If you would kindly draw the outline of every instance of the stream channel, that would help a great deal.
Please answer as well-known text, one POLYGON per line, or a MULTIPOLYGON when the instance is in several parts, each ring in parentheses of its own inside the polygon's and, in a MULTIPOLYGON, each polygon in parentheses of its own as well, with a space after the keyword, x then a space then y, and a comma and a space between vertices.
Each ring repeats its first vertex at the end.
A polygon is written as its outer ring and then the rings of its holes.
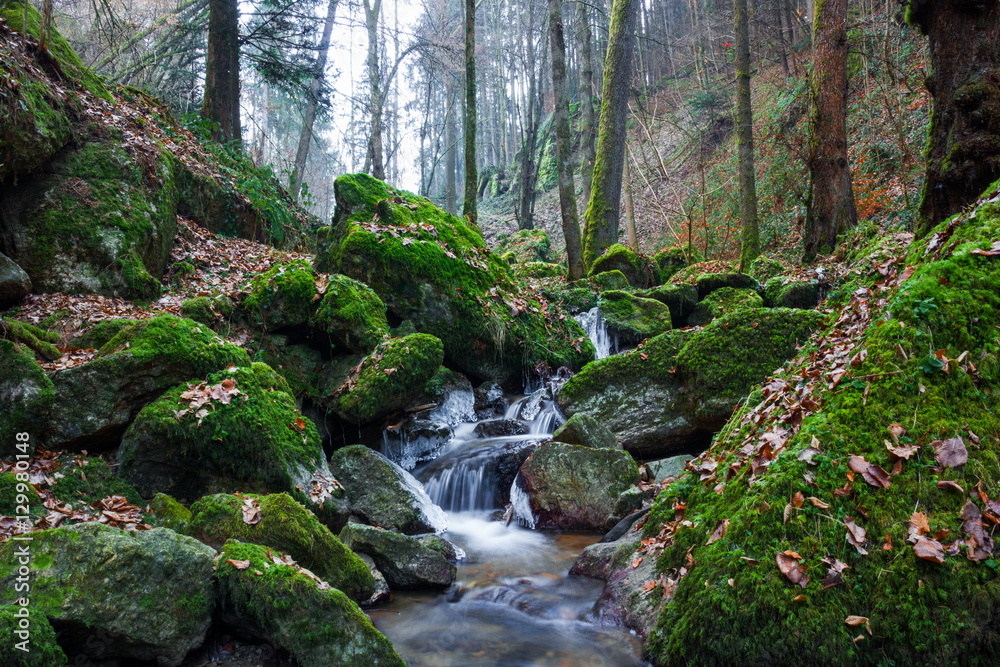
POLYGON ((492 397, 493 412, 476 419, 472 391, 454 391, 426 419, 423 429, 386 436, 382 452, 420 479, 432 501, 444 510, 448 524, 443 536, 463 550, 455 584, 442 593, 397 591, 392 601, 369 609, 369 615, 411 667, 492 666, 628 667, 647 664, 641 659, 641 639, 625 628, 601 626, 591 620, 591 610, 603 588, 603 581, 568 575, 570 566, 583 548, 600 540, 600 534, 544 533, 532 530, 533 518, 515 477, 520 464, 535 445, 551 438, 552 431, 565 420, 552 399, 558 384, 552 384, 510 401, 496 390, 492 397), (508 525, 500 515, 511 500, 515 512, 508 525))

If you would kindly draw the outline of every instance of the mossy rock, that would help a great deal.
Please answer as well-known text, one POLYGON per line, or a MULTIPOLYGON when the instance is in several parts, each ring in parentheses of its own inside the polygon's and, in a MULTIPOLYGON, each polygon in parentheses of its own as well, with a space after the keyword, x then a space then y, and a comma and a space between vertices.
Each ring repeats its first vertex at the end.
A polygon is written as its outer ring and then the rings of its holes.
POLYGON ((771 307, 801 308, 805 309, 814 308, 818 305, 821 299, 821 291, 818 281, 812 280, 791 280, 779 276, 768 280, 764 286, 764 296, 765 304, 771 307))
POLYGON ((572 416, 553 433, 552 440, 556 442, 599 448, 620 449, 621 445, 617 441, 613 433, 598 420, 586 413, 577 413, 572 416))
POLYGON ((214 327, 222 320, 232 316, 235 311, 235 304, 227 295, 219 295, 214 297, 201 296, 186 300, 181 305, 181 316, 214 327))
POLYGON ((672 328, 670 309, 660 301, 639 297, 623 291, 605 291, 600 295, 599 307, 611 333, 617 336, 622 345, 633 345, 672 328))
POLYGON ((447 520, 442 510, 432 503, 420 484, 408 473, 378 452, 362 445, 354 445, 339 449, 331 456, 330 467, 333 474, 344 487, 350 503, 350 514, 371 525, 406 534, 416 534, 444 531, 447 526, 447 520))
POLYGON ((411 321, 417 330, 440 338, 449 365, 479 380, 493 379, 511 386, 520 385, 525 368, 543 360, 552 367, 580 368, 594 353, 582 330, 571 318, 561 319, 557 309, 542 309, 542 302, 511 274, 509 265, 487 250, 478 228, 442 211, 426 199, 395 190, 364 174, 340 176, 335 183, 337 206, 333 225, 319 233, 320 251, 314 264, 318 271, 343 273, 373 288, 386 305, 392 317, 411 321))
POLYGON ((760 308, 764 306, 764 301, 755 290, 728 287, 724 287, 713 291, 700 301, 687 320, 688 326, 702 326, 725 314, 746 308, 760 308))
POLYGON ((352 423, 364 424, 401 409, 422 390, 427 381, 435 375, 443 360, 443 347, 441 341, 434 336, 426 334, 414 334, 403 338, 389 340, 382 343, 364 360, 353 384, 334 399, 332 407, 338 416, 352 423))
POLYGON ((158 493, 149 501, 149 508, 151 512, 147 522, 156 527, 168 528, 182 534, 187 534, 192 514, 190 510, 168 494, 158 493))
POLYGON ((104 459, 96 457, 87 458, 75 455, 59 456, 59 465, 57 470, 62 476, 55 479, 51 486, 51 491, 56 498, 77 507, 80 503, 95 506, 100 500, 114 496, 123 496, 131 503, 140 507, 144 505, 142 498, 133 486, 116 474, 104 459))
POLYGON ((42 500, 29 482, 25 472, 20 480, 14 472, 0 473, 0 516, 22 517, 27 516, 33 521, 46 513, 42 500))
MULTIPOLYGON (((288 383, 291 393, 297 398, 307 397, 319 401, 324 389, 324 370, 329 370, 330 364, 324 361, 323 353, 312 346, 300 344, 288 344, 289 337, 283 334, 264 334, 257 337, 256 346, 257 350, 253 360, 265 363, 281 375, 288 383)), ((345 368, 340 381, 347 375, 349 369, 345 368)))
POLYGON ((578 286, 584 281, 579 281, 568 286, 559 285, 543 288, 543 292, 550 301, 557 303, 570 313, 575 314, 588 311, 598 305, 598 293, 590 287, 578 286))
POLYGON ((514 270, 517 275, 526 278, 540 279, 565 277, 567 269, 559 264, 544 262, 528 262, 515 266, 514 270))
POLYGON ((7 193, 0 207, 9 227, 10 246, 18 249, 12 258, 28 273, 37 292, 92 293, 141 299, 158 297, 161 289, 159 278, 166 268, 176 231, 177 199, 175 176, 180 161, 160 146, 139 160, 123 148, 122 138, 109 131, 56 154, 39 177, 24 181, 7 193))
POLYGON ((203 383, 225 395, 223 400, 209 400, 202 413, 182 396, 198 383, 180 384, 141 411, 124 436, 119 451, 119 473, 133 484, 143 496, 150 497, 157 493, 168 493, 182 502, 191 502, 209 493, 241 491, 264 493, 287 492, 322 515, 322 511, 305 495, 312 487, 316 474, 329 477, 315 424, 301 416, 284 380, 265 364, 255 363, 249 366, 229 369, 209 375, 203 383))
POLYGON ((782 275, 788 271, 788 267, 786 263, 776 258, 766 255, 761 255, 751 262, 747 273, 761 284, 765 284, 771 279, 782 275))
POLYGON ((700 251, 695 248, 691 248, 691 258, 687 248, 672 247, 657 252, 652 259, 656 269, 656 285, 666 284, 674 274, 691 264, 703 261, 703 256, 700 251))
POLYGON ((386 315, 386 306, 374 291, 362 283, 346 276, 336 274, 330 276, 325 292, 313 318, 314 326, 328 333, 338 345, 353 353, 368 354, 390 333, 386 315))
MULTIPOLYGON (((94 659, 156 660, 161 665, 178 666, 190 650, 202 644, 210 624, 215 597, 213 582, 213 550, 197 541, 162 528, 145 531, 125 531, 97 523, 86 523, 33 532, 29 550, 32 576, 30 596, 31 606, 44 614, 61 630, 60 643, 68 652, 85 654, 94 659), (99 635, 103 641, 93 641, 99 635)), ((0 546, 0 581, 3 585, 0 603, 10 604, 19 596, 14 587, 18 565, 17 551, 24 543, 10 541, 0 546)))
POLYGON ((404 667, 405 663, 357 605, 339 590, 332 588, 323 589, 296 567, 274 562, 282 557, 281 552, 258 545, 229 541, 219 557, 217 578, 222 602, 221 615, 225 621, 251 634, 260 636, 287 650, 301 667, 326 667, 333 665, 348 667, 404 667))
POLYGON ((545 230, 537 229, 520 230, 509 235, 501 235, 498 239, 499 243, 495 249, 496 254, 501 255, 511 254, 514 259, 511 263, 549 262, 551 249, 549 237, 545 230))
POLYGON ((285 493, 265 495, 235 495, 220 494, 204 497, 191 506, 187 533, 219 550, 231 539, 273 548, 289 554, 299 563, 352 599, 361 602, 371 597, 374 592, 374 581, 366 565, 305 507, 285 493), (244 519, 242 508, 248 500, 258 502, 259 522, 249 525, 244 519))
POLYGON ((317 293, 316 284, 316 273, 306 260, 296 260, 285 264, 279 264, 251 280, 249 293, 243 303, 244 307, 259 324, 270 330, 300 325, 304 325, 309 322, 316 308, 315 297, 317 293))
POLYGON ((638 467, 630 455, 618 449, 598 448, 554 442, 539 445, 521 467, 518 481, 529 500, 535 528, 562 530, 607 531, 623 517, 615 512, 619 496, 638 483, 640 479, 638 467))
POLYGON ((702 274, 696 278, 696 283, 700 300, 704 299, 714 291, 726 287, 738 289, 743 289, 758 290, 760 286, 758 282, 750 276, 740 273, 733 272, 731 273, 718 273, 702 274))
POLYGON ((59 358, 62 354, 55 345, 61 339, 57 333, 47 331, 37 326, 8 317, 0 319, 0 325, 6 330, 4 334, 8 339, 19 343, 28 348, 39 357, 45 360, 51 361, 59 358))
POLYGON ((35 355, 28 349, 10 340, 0 339, 0 444, 0 457, 12 458, 17 454, 32 454, 37 446, 39 433, 38 426, 47 419, 53 404, 55 395, 53 383, 35 359, 35 355), (28 439, 22 447, 18 448, 17 433, 28 433, 28 439))
POLYGON ((92 361, 54 374, 53 381, 56 408, 52 411, 46 434, 48 446, 104 448, 117 446, 122 433, 138 412, 168 389, 182 382, 201 377, 230 365, 248 367, 250 362, 244 350, 220 338, 205 325, 171 315, 160 315, 125 328, 99 349, 97 357, 92 361))
POLYGON ((16 604, 0 606, 0 663, 12 667, 60 667, 68 664, 67 657, 57 642, 55 632, 45 615, 30 604, 30 599, 24 598, 29 601, 27 606, 16 604))
POLYGON ((69 341, 70 346, 85 349, 99 349, 124 329, 137 323, 137 320, 126 318, 116 318, 101 321, 94 324, 85 331, 69 341))
POLYGON ((30 294, 32 286, 29 275, 12 260, 0 252, 0 310, 13 306, 30 294))
MULTIPOLYGON (((782 409, 762 421, 751 419, 762 399, 759 393, 730 422, 709 455, 725 475, 703 481, 688 473, 659 495, 646 525, 647 537, 675 518, 674 502, 683 502, 692 528, 679 531, 657 559, 659 573, 695 561, 694 576, 682 578, 647 639, 646 650, 655 664, 723 664, 737 655, 746 663, 794 664, 806 661, 835 664, 992 664, 1000 634, 992 621, 1000 596, 994 555, 977 555, 973 547, 963 546, 955 553, 945 550, 941 563, 920 559, 906 537, 913 512, 925 515, 932 534, 950 530, 945 542, 973 540, 967 534, 985 503, 1000 493, 1000 413, 995 409, 1000 392, 1000 330, 1000 261, 989 253, 1000 233, 1000 205, 981 203, 973 213, 952 217, 912 244, 898 267, 915 267, 909 278, 867 300, 863 292, 852 304, 855 291, 885 279, 874 272, 850 279, 854 286, 839 303, 848 322, 870 308, 871 324, 851 336, 853 363, 837 384, 823 380, 809 385, 816 408, 805 411, 800 427, 787 434, 769 467, 751 480, 750 462, 736 454, 746 442, 759 442, 764 432, 779 433, 788 414, 782 409), (884 489, 857 479, 844 496, 850 456, 862 456, 869 464, 891 469, 893 464, 884 443, 895 434, 901 443, 918 449, 884 489), (945 468, 935 460, 933 442, 960 438, 969 456, 965 464, 945 468), (794 550, 808 582, 803 588, 792 584, 775 564, 776 554, 794 550), (845 540, 848 517, 867 533, 863 556, 845 540), (824 584, 833 557, 847 564, 842 584, 828 587, 824 584), (787 503, 799 491, 822 501, 822 509, 809 502, 784 514, 787 503), (868 617, 871 634, 845 624, 846 614, 868 617), (728 521, 725 535, 708 545, 708 537, 722 521, 728 521), (953 361, 967 349, 974 365, 953 361), (950 359, 948 373, 934 350, 950 359), (808 461, 814 442, 820 451, 808 461)), ((803 370, 800 366, 779 374, 778 378, 795 386, 803 370)))
POLYGON ((650 299, 654 299, 668 306, 671 316, 671 322, 679 324, 685 323, 698 304, 698 294, 696 285, 686 284, 668 284, 647 290, 636 292, 637 296, 650 299))
POLYGON ((612 271, 620 271, 632 287, 639 288, 649 287, 654 281, 656 276, 655 265, 649 260, 624 245, 616 243, 609 247, 602 256, 594 261, 590 268, 589 275, 593 277, 601 273, 612 271))
POLYGON ((354 551, 370 556, 392 589, 438 589, 448 587, 455 581, 456 569, 449 557, 449 550, 441 548, 439 541, 427 543, 420 538, 357 523, 348 523, 340 533, 340 539, 354 551))

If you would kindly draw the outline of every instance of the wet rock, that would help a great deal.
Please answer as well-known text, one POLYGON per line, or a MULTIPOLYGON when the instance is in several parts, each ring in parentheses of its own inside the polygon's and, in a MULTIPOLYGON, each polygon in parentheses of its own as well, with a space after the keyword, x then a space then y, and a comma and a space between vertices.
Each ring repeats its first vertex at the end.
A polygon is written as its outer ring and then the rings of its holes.
POLYGON ((333 665, 348 667, 404 667, 405 663, 357 605, 337 589, 325 587, 293 565, 287 564, 280 552, 262 546, 232 541, 226 544, 218 562, 218 576, 222 620, 245 633, 261 637, 288 650, 302 667, 326 667, 333 665))
MULTIPOLYGON (((203 643, 214 607, 213 564, 214 550, 189 537, 181 536, 165 528, 128 532, 97 523, 84 523, 34 533, 30 549, 32 574, 31 603, 61 629, 60 642, 69 652, 80 652, 95 659, 150 660, 167 667, 179 665, 189 651, 203 643)), ((10 541, 0 547, 0 603, 11 603, 19 596, 14 587, 17 542, 10 541)))
POLYGON ((455 581, 456 568, 444 553, 423 543, 419 538, 360 524, 350 523, 340 533, 340 540, 353 550, 370 556, 392 589, 445 588, 455 581))
POLYGON ((384 576, 378 569, 373 558, 365 553, 356 554, 367 566, 374 582, 374 591, 370 598, 360 603, 364 607, 368 607, 379 604, 383 602, 387 602, 391 600, 391 590, 384 576))
POLYGON ((607 291, 602 293, 600 300, 601 313, 607 323, 610 334, 617 336, 620 343, 626 346, 636 345, 641 341, 669 330, 672 326, 670 309, 657 300, 638 297, 623 291, 607 291))
POLYGON ((405 422, 397 428, 383 431, 383 440, 382 453, 405 470, 412 470, 418 463, 434 459, 442 450, 453 436, 453 430, 450 426, 427 419, 416 419, 405 422))
POLYGON ((601 449, 558 443, 547 443, 539 446, 522 465, 518 481, 529 500, 536 528, 563 530, 608 530, 623 517, 615 514, 620 495, 640 481, 638 467, 630 455, 621 450, 601 449))
POLYGON ((17 454, 32 454, 37 446, 37 428, 47 419, 54 400, 53 383, 36 361, 35 356, 28 348, 9 340, 0 339, 0 457, 12 459, 17 454), (16 433, 36 434, 19 448, 16 433))
POLYGON ((488 419, 494 417, 502 416, 505 412, 508 404, 502 388, 495 382, 488 381, 477 387, 474 391, 475 402, 474 405, 475 415, 477 419, 488 419))
POLYGON ((31 281, 27 273, 11 259, 0 252, 0 309, 5 309, 19 302, 31 292, 31 281))
POLYGON ((586 413, 576 413, 553 433, 552 440, 557 442, 599 448, 622 449, 620 445, 612 432, 598 420, 586 413))
POLYGON ((483 421, 477 424, 474 430, 475 434, 481 438, 488 438, 528 434, 529 430, 528 425, 524 422, 512 419, 495 419, 493 420, 483 421))
POLYGON ((693 456, 685 454, 656 460, 649 461, 645 464, 649 471, 651 477, 650 481, 656 482, 660 482, 669 477, 676 477, 682 473, 687 463, 693 456))
POLYGON ((336 450, 330 460, 330 468, 336 478, 344 487, 349 501, 351 514, 371 525, 411 535, 432 532, 444 532, 448 523, 442 510, 432 503, 421 485, 407 472, 381 454, 362 445, 354 445, 336 450))

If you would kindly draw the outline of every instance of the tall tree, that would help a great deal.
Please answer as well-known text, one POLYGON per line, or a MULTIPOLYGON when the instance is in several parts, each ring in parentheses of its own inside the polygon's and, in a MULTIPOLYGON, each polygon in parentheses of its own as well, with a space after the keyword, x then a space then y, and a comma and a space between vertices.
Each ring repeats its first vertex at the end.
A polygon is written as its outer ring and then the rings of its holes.
POLYGON ((579 88, 580 114, 579 129, 581 153, 581 164, 580 168, 583 185, 582 194, 585 201, 589 201, 596 153, 595 142, 595 116, 593 99, 594 83, 594 73, 592 35, 590 24, 589 6, 587 2, 577 2, 576 26, 577 44, 577 51, 579 62, 579 88))
POLYGON ((212 136, 222 142, 239 142, 241 138, 239 58, 239 12, 237 0, 209 0, 209 23, 205 81, 205 91, 202 110, 203 115, 218 125, 212 136))
POLYGON ((296 155, 295 162, 291 176, 291 193, 294 200, 298 199, 311 145, 313 140, 313 129, 319 104, 320 94, 325 77, 325 71, 331 40, 338 0, 329 0, 323 32, 318 47, 312 78, 310 83, 296 155))
POLYGON ((588 268, 611 245, 617 242, 621 205, 622 173, 625 155, 626 124, 637 14, 640 0, 614 0, 612 7, 605 63, 595 165, 593 174, 591 195, 585 217, 584 245, 583 254, 585 264, 588 268))
POLYGON ((367 171, 375 178, 384 180, 385 176, 382 123, 384 101, 379 60, 379 25, 382 0, 363 0, 368 40, 366 64, 368 72, 370 92, 370 112, 368 149, 366 159, 367 171))
POLYGON ((848 88, 847 67, 847 16, 848 0, 826 0, 815 5, 813 23, 813 55, 810 98, 811 110, 811 129, 809 163, 811 183, 804 234, 804 260, 811 261, 819 254, 829 254, 836 245, 839 234, 855 225, 857 220, 847 148, 847 132, 846 121, 848 88))
POLYGON ((475 224, 477 217, 478 178, 476 156, 476 131, 477 121, 475 43, 475 17, 476 7, 475 0, 465 0, 465 56, 466 96, 464 128, 465 193, 462 215, 475 224))
POLYGON ((760 246, 757 199, 755 179, 753 124, 750 81, 751 77, 749 21, 747 0, 734 0, 734 16, 737 86, 736 91, 737 117, 739 210, 741 230, 740 270, 746 273, 752 261, 760 255, 760 246))
POLYGON ((576 280, 584 277, 580 234, 575 195, 572 155, 572 142, 569 119, 566 86, 565 42, 562 12, 562 0, 548 0, 551 59, 553 90, 557 172, 562 226, 568 259, 568 276, 570 280, 576 280))
POLYGON ((446 87, 445 143, 445 189, 446 209, 449 213, 457 214, 456 200, 457 196, 456 188, 457 134, 455 119, 456 94, 454 90, 454 84, 449 77, 446 87))
POLYGON ((932 72, 927 82, 934 102, 927 153, 927 173, 920 210, 920 227, 923 232, 975 201, 985 188, 1000 176, 1000 37, 1000 1, 970 2, 966 0, 909 0, 908 19, 919 27, 929 39, 932 72))

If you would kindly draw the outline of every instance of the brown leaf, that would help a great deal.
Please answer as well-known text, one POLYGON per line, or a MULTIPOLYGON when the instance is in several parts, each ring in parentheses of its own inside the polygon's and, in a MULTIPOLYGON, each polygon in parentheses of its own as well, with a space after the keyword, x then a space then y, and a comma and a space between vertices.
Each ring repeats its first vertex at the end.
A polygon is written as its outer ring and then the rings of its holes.
POLYGON ((914 512, 911 516, 908 525, 907 543, 914 544, 921 537, 927 535, 930 531, 929 521, 927 515, 921 512, 914 512))
POLYGON ((862 474, 867 470, 869 463, 861 456, 851 455, 848 464, 849 469, 855 473, 862 474))
POLYGON ((992 537, 985 531, 980 510, 973 502, 969 501, 962 509, 961 516, 963 523, 963 528, 968 536, 966 542, 968 546, 967 556, 969 560, 978 561, 984 560, 993 552, 994 546, 992 537))
POLYGON ((864 546, 867 541, 865 529, 857 525, 853 517, 846 517, 845 524, 848 530, 847 535, 847 541, 854 546, 860 555, 869 555, 864 546))
POLYGON ((906 434, 906 429, 902 425, 898 423, 888 425, 888 430, 893 441, 897 446, 899 443, 899 439, 906 434))
POLYGON ((828 565, 827 576, 821 581, 824 589, 840 585, 844 583, 843 575, 843 571, 850 568, 850 566, 836 558, 831 559, 825 558, 820 561, 828 565))
POLYGON ((940 564, 944 562, 945 558, 945 553, 942 544, 936 540, 928 539, 924 537, 919 537, 914 547, 914 552, 917 557, 940 564))
POLYGON ((858 626, 866 623, 870 620, 866 617, 854 615, 849 615, 845 620, 845 624, 852 626, 858 626))
POLYGON ((243 521, 249 525, 255 525, 260 522, 261 518, 260 508, 258 500, 250 498, 245 498, 242 507, 242 511, 243 521))
POLYGON ((955 467, 963 465, 968 461, 968 452, 961 436, 957 436, 943 441, 936 441, 931 444, 935 451, 935 458, 942 467, 955 467))
POLYGON ((295 429, 301 431, 305 429, 307 425, 307 423, 305 419, 301 417, 296 417, 294 424, 295 429))
POLYGON ((919 445, 894 445, 888 442, 885 442, 885 446, 893 457, 904 460, 909 460, 919 449, 919 445))
POLYGON ((806 499, 815 507, 822 509, 829 509, 830 505, 823 501, 818 498, 810 496, 806 499))
POLYGON ((957 483, 953 481, 948 480, 944 481, 940 481, 936 483, 936 487, 943 490, 948 490, 955 491, 961 494, 964 494, 964 489, 957 483))
POLYGON ((642 589, 646 592, 651 591, 658 586, 659 582, 656 580, 649 580, 643 584, 642 589))
POLYGON ((250 564, 250 560, 241 560, 227 559, 227 562, 234 566, 238 570, 244 570, 249 568, 250 564))
POLYGON ((981 249, 977 248, 970 251, 970 254, 974 254, 986 256, 1000 256, 1000 241, 995 241, 989 249, 981 249))
POLYGON ((638 567, 643 561, 643 557, 639 556, 641 557, 636 558, 631 564, 631 567, 634 569, 638 567))
POLYGON ((724 536, 731 520, 725 519, 718 522, 713 532, 709 538, 706 544, 711 544, 724 536))
POLYGON ((805 572, 805 566, 798 560, 799 556, 795 552, 787 551, 776 555, 776 561, 780 570, 790 582, 805 588, 810 581, 805 572))
POLYGON ((882 549, 886 551, 892 550, 893 548, 892 540, 891 535, 886 534, 884 538, 884 543, 882 549))
POLYGON ((792 505, 796 508, 800 508, 803 506, 805 499, 804 495, 800 490, 793 495, 792 500, 792 505))

